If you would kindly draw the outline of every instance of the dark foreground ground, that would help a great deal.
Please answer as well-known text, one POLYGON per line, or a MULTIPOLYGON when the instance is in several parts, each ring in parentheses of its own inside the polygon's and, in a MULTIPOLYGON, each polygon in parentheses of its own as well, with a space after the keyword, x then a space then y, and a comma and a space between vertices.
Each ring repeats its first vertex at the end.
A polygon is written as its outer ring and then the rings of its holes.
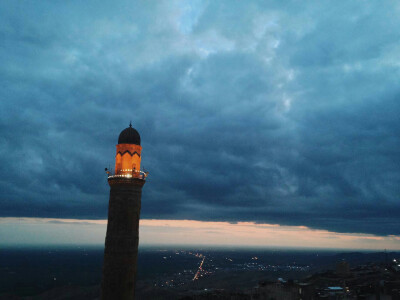
MULTIPOLYGON (((138 263, 137 299, 188 299, 222 292, 239 293, 253 289, 262 282, 274 282, 280 278, 284 281, 290 280, 301 280, 316 273, 335 268, 338 261, 346 260, 353 267, 370 263, 384 264, 400 256, 399 253, 347 252, 315 250, 253 249, 179 249, 155 247, 151 248, 141 248, 138 263), (198 268, 203 261, 202 269, 198 268)), ((103 248, 83 247, 54 248, 14 248, 0 249, 0 299, 99 299, 103 253, 103 248)))

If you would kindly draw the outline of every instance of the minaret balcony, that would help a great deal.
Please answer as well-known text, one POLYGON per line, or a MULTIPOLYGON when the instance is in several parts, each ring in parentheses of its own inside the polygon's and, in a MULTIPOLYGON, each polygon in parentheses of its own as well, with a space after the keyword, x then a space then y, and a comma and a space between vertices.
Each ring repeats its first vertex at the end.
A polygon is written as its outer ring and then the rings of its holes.
POLYGON ((117 170, 119 171, 115 173, 117 174, 111 174, 111 172, 107 172, 108 176, 108 179, 137 179, 146 180, 146 178, 148 174, 148 172, 141 171, 132 169, 123 169, 121 170, 117 170))

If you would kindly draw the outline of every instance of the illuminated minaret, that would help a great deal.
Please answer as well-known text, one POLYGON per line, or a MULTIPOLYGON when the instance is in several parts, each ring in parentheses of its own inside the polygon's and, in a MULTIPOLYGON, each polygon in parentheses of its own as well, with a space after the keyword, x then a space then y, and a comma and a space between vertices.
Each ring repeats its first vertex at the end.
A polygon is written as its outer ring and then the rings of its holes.
POLYGON ((107 168, 108 182, 110 186, 110 191, 108 215, 108 222, 105 243, 101 299, 134 299, 136 278, 137 259, 139 236, 139 223, 141 204, 141 193, 147 174, 140 170, 141 156, 140 135, 131 125, 122 131, 119 136, 118 143, 116 147, 116 154, 115 171, 113 175, 107 168))

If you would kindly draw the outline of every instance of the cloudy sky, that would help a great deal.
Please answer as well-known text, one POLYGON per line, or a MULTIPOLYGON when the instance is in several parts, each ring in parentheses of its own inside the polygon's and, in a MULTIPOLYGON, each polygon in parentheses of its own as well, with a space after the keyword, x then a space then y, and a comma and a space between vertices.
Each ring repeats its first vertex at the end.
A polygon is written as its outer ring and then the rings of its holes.
POLYGON ((138 1, 10 1, 0 2, 0 191, 0 217, 15 217, 86 219, 106 219, 109 189, 103 168, 113 166, 118 135, 131 121, 142 137, 142 166, 150 172, 142 197, 142 219, 185 220, 232 223, 241 222, 287 226, 304 226, 313 230, 386 236, 400 236, 400 30, 400 5, 394 1, 356 1, 348 2, 326 1, 138 1))

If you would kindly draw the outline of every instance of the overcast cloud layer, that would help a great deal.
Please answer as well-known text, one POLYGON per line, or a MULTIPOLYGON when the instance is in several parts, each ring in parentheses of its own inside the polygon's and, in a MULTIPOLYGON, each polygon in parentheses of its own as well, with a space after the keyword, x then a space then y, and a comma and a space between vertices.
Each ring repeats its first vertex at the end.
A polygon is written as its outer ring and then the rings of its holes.
POLYGON ((118 133, 131 122, 142 136, 142 164, 150 173, 142 196, 142 218, 247 221, 307 226, 341 232, 371 233, 381 235, 400 234, 400 84, 400 7, 397 2, 365 1, 344 2, 330 1, 271 1, 266 4, 244 1, 123 2, 75 1, 1 1, 0 6, 0 191, 0 216, 13 216, 86 218, 106 218, 109 192, 104 167, 113 166, 118 133))

